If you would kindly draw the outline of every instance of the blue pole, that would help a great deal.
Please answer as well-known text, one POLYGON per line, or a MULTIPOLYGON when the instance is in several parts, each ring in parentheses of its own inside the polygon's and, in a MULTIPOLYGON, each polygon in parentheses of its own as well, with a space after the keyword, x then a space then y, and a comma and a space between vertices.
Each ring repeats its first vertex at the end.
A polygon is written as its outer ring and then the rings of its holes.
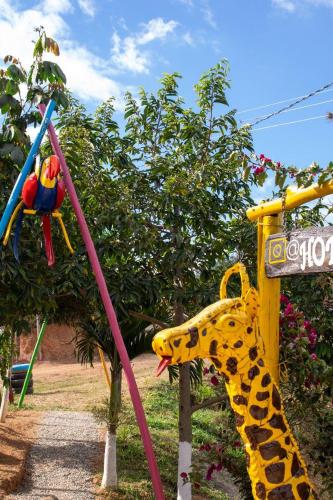
POLYGON ((31 170, 32 165, 37 154, 43 138, 51 119, 51 116, 55 108, 56 102, 50 99, 46 111, 42 121, 40 129, 31 148, 21 172, 18 177, 6 206, 0 222, 0 239, 1 239, 7 226, 11 216, 15 208, 17 201, 19 198, 25 181, 31 170))

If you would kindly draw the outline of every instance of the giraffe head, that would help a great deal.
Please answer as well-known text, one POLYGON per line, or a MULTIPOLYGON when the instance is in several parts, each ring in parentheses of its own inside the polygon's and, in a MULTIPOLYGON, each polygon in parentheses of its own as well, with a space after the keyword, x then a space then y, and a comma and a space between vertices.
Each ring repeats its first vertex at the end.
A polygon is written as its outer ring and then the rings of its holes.
POLYGON ((159 373, 169 364, 183 363, 198 358, 210 358, 218 370, 226 374, 235 374, 243 359, 248 359, 248 355, 257 357, 258 339, 256 335, 255 322, 258 306, 257 293, 255 289, 249 287, 249 280, 244 266, 238 263, 227 271, 221 282, 220 294, 221 300, 209 306, 193 318, 182 325, 164 330, 155 335, 153 342, 153 348, 155 352, 161 359, 159 373), (226 287, 230 274, 240 273, 242 286, 242 296, 237 298, 226 298, 226 287))

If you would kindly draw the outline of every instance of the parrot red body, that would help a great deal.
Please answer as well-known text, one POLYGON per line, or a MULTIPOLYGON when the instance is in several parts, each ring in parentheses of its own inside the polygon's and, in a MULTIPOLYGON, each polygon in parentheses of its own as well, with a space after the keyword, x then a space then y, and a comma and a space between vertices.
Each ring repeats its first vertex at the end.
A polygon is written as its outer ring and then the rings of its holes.
POLYGON ((30 175, 25 182, 22 191, 22 199, 24 204, 24 208, 18 219, 14 241, 14 255, 18 260, 18 244, 24 209, 29 209, 36 210, 42 217, 45 248, 49 266, 51 266, 55 263, 55 259, 52 242, 51 233, 51 225, 50 216, 54 210, 60 208, 64 199, 66 193, 64 183, 60 177, 60 163, 57 155, 52 155, 44 160, 41 166, 37 163, 35 168, 35 172, 30 175))

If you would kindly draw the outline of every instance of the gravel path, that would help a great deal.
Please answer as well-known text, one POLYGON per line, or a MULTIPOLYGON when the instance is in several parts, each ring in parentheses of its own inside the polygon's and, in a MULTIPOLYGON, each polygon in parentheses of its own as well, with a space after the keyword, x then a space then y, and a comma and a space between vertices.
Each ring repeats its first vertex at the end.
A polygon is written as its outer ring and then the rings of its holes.
POLYGON ((31 449, 27 463, 25 479, 21 487, 17 492, 6 497, 7 500, 19 499, 30 500, 52 499, 67 500, 89 500, 95 498, 93 491, 91 464, 92 460, 98 449, 98 436, 97 425, 90 413, 62 411, 46 412, 40 423, 37 438, 31 449))

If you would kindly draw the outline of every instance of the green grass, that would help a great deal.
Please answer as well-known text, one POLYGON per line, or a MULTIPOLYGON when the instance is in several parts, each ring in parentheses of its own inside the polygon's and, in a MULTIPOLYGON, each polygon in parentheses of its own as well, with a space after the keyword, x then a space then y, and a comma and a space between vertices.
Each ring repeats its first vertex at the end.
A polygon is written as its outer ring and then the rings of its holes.
MULTIPOLYGON (((144 406, 164 487, 167 499, 174 499, 176 495, 176 488, 178 445, 178 389, 176 385, 172 386, 166 382, 162 382, 160 385, 148 388, 145 394, 144 406)), ((118 455, 119 487, 117 493, 111 492, 109 498, 144 499, 154 499, 147 464, 133 410, 130 404, 126 403, 123 409, 121 419, 122 423, 118 429, 118 455)), ((214 424, 217 414, 215 410, 205 409, 194 414, 193 423, 193 442, 194 448, 205 442, 216 442, 218 438, 217 430, 214 424)), ((202 485, 198 493, 201 498, 225 500, 228 498, 224 493, 213 487, 202 485)))

